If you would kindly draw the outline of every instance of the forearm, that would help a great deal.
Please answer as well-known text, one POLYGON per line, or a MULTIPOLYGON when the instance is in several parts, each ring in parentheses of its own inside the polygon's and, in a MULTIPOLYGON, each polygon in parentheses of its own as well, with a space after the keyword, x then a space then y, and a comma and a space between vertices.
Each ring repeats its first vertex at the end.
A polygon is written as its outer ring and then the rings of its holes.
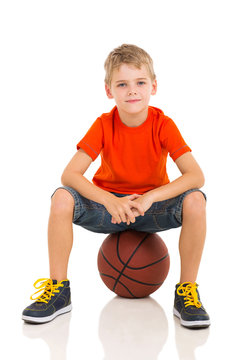
POLYGON ((83 175, 79 173, 71 172, 64 172, 61 178, 61 181, 64 186, 68 186, 73 188, 77 191, 83 196, 88 199, 104 205, 109 197, 114 195, 109 192, 102 189, 93 184, 83 175))
POLYGON ((170 183, 159 187, 149 191, 146 194, 151 197, 151 198, 153 202, 162 201, 175 197, 183 193, 184 192, 193 188, 201 188, 204 184, 204 179, 203 175, 197 175, 190 173, 186 173, 170 183))

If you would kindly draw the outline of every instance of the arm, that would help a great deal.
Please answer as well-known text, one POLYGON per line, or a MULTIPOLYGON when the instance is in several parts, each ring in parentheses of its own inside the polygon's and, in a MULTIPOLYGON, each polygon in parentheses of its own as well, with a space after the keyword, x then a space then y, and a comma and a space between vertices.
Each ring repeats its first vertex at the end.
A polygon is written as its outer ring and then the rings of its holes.
POLYGON ((144 213, 142 206, 138 203, 134 202, 133 200, 140 196, 136 194, 119 198, 109 192, 104 190, 97 186, 93 184, 88 180, 83 175, 91 164, 92 159, 81 147, 73 157, 65 169, 62 175, 61 179, 63 186, 68 186, 73 188, 86 198, 94 201, 105 206, 105 207, 110 214, 116 218, 118 223, 122 221, 126 222, 126 215, 133 222, 136 220, 130 208, 137 209, 139 214, 143 215, 144 213))
POLYGON ((194 158, 190 151, 178 157, 175 162, 182 175, 170 183, 151 190, 144 194, 145 195, 151 198, 153 202, 161 201, 172 198, 179 195, 188 190, 194 188, 201 188, 204 184, 205 179, 202 171, 196 160, 194 158))
POLYGON ((93 184, 83 176, 86 171, 92 162, 92 158, 82 149, 79 149, 68 164, 63 173, 61 179, 61 181, 64 186, 68 186, 73 188, 85 197, 98 203, 103 204, 105 197, 109 195, 108 192, 98 187, 93 184))

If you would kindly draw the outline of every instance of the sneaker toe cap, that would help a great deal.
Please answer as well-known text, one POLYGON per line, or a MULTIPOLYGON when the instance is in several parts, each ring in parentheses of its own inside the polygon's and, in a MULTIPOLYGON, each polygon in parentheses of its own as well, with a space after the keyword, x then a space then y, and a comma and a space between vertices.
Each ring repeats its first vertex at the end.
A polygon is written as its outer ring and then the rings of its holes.
POLYGON ((34 303, 30 305, 23 310, 22 315, 26 316, 39 317, 49 315, 52 313, 51 308, 47 308, 47 304, 43 303, 34 303))
POLYGON ((207 313, 204 308, 198 308, 190 306, 181 314, 183 319, 192 320, 197 320, 195 321, 202 320, 208 320, 210 319, 208 314, 207 313))

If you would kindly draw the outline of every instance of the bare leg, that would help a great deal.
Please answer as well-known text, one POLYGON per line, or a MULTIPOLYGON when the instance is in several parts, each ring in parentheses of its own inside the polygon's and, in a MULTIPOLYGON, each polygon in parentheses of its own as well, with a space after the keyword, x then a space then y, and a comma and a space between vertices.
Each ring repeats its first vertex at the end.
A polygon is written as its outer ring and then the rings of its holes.
POLYGON ((180 283, 186 282, 190 282, 194 283, 196 280, 200 263, 206 235, 206 202, 203 196, 200 192, 192 192, 186 196, 183 202, 183 219, 182 228, 179 241, 179 249, 181 261, 181 270, 180 283))
POLYGON ((72 221, 74 206, 74 202, 73 198, 69 192, 63 189, 58 189, 52 197, 52 201, 50 214, 48 228, 48 242, 49 256, 50 274, 50 278, 59 281, 67 279, 67 272, 68 262, 73 242, 73 230, 72 221))

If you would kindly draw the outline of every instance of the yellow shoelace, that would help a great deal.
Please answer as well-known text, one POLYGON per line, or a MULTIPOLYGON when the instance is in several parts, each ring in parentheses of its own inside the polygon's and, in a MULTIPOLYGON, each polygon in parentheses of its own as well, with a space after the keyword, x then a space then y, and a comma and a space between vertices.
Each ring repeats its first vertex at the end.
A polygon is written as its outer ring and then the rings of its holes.
POLYGON ((32 300, 34 300, 38 302, 42 302, 46 303, 50 300, 52 296, 55 296, 54 292, 55 293, 59 293, 58 287, 62 287, 64 286, 61 282, 54 285, 52 279, 42 278, 40 278, 35 282, 33 286, 37 289, 39 289, 29 298, 32 300), (32 297, 37 294, 42 291, 44 292, 35 298, 32 297))
POLYGON ((185 296, 184 299, 184 303, 186 307, 191 306, 195 306, 199 309, 202 305, 200 301, 198 299, 198 295, 196 290, 198 286, 196 283, 190 283, 186 282, 182 284, 177 288, 177 294, 181 296, 185 296))

